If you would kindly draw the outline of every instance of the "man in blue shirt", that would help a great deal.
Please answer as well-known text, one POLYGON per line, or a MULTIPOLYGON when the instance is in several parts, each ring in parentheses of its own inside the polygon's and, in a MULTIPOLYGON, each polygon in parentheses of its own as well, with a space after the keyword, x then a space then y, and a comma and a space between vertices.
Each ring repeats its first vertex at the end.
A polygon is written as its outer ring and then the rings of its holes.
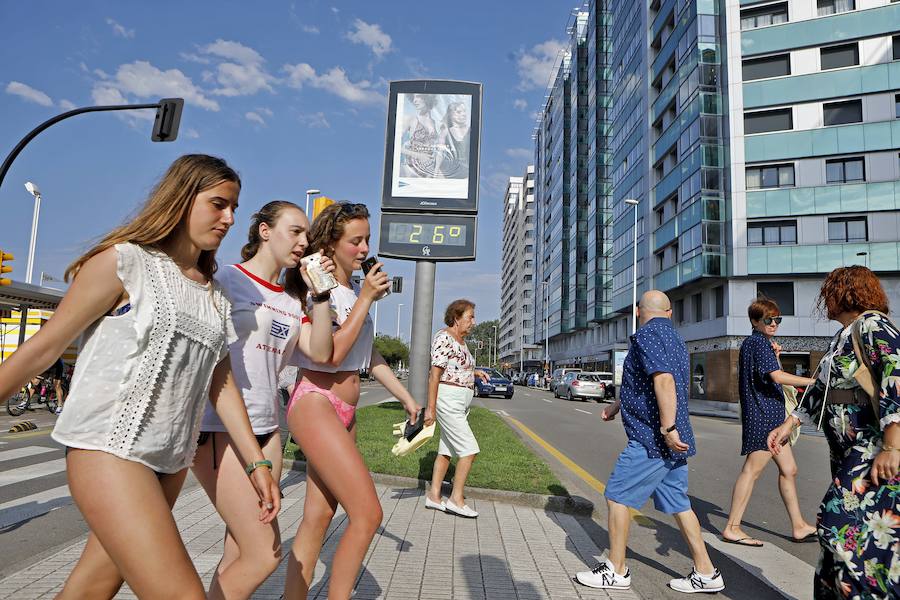
POLYGON ((631 346, 624 363, 620 399, 603 410, 603 420, 612 420, 621 407, 628 443, 618 459, 606 487, 610 548, 608 558, 592 570, 578 573, 576 579, 582 584, 597 588, 628 589, 631 583, 630 571, 624 566, 631 509, 640 509, 652 495, 656 509, 674 516, 687 542, 694 561, 694 568, 688 577, 670 580, 669 585, 673 590, 687 593, 720 591, 725 587, 721 574, 712 564, 701 536, 700 525, 687 497, 688 481, 687 458, 695 454, 696 449, 688 412, 689 358, 685 344, 671 322, 671 303, 664 293, 652 289, 643 295, 637 309, 641 327, 631 338, 631 346))

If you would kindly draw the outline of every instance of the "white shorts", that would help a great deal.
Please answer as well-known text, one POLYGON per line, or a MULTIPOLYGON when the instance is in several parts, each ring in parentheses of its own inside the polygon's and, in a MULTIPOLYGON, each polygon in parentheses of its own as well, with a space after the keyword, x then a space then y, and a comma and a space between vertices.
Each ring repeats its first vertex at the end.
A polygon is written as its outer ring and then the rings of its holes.
POLYGON ((437 421, 440 427, 439 454, 452 457, 463 457, 479 453, 480 449, 467 420, 470 405, 474 395, 473 389, 444 384, 440 384, 438 388, 436 412, 437 421))

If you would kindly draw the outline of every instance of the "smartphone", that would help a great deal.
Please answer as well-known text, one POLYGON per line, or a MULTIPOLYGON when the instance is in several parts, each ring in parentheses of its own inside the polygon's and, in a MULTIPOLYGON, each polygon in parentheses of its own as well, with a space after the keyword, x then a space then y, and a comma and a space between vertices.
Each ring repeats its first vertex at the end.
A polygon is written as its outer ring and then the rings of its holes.
MULTIPOLYGON (((368 274, 378 261, 377 256, 371 256, 361 263, 361 266, 364 276, 367 276, 368 274)), ((378 299, 382 299, 391 294, 391 289, 389 287, 378 299)))

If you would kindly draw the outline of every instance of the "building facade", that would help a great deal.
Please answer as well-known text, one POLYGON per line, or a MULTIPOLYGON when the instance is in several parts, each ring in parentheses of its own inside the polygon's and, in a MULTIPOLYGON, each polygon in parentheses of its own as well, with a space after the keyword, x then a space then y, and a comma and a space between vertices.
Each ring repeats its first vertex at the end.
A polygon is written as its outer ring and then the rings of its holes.
POLYGON ((538 346, 534 345, 534 295, 535 227, 534 166, 527 166, 523 177, 510 177, 506 190, 503 211, 501 291, 501 313, 498 336, 498 358, 501 369, 507 373, 539 370, 543 356, 538 346))
POLYGON ((568 29, 571 42, 558 63, 535 134, 535 182, 538 231, 534 277, 542 289, 535 297, 535 313, 548 312, 547 325, 535 320, 534 342, 549 340, 549 357, 554 366, 571 365, 611 370, 627 348, 635 271, 638 295, 649 288, 664 290, 673 301, 673 318, 691 353, 692 399, 734 403, 738 348, 750 330, 746 308, 760 294, 778 301, 784 317, 779 333, 785 370, 807 373, 836 329, 815 311, 815 298, 824 275, 836 267, 864 263, 878 273, 894 305, 900 300, 900 2, 885 0, 655 0, 648 2, 590 1, 575 12, 568 29), (637 262, 632 256, 637 237, 637 262))

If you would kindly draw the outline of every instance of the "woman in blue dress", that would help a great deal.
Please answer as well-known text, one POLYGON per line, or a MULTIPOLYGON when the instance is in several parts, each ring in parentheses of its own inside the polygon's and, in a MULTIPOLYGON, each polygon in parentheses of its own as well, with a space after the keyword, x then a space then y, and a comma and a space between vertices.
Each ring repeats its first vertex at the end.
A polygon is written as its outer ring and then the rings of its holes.
POLYGON ((822 285, 819 302, 828 318, 841 323, 842 329, 833 338, 830 350, 821 361, 817 382, 804 401, 769 437, 768 445, 775 456, 785 451, 783 444, 794 428, 802 422, 812 422, 823 428, 830 447, 832 481, 820 505, 817 531, 822 552, 814 583, 815 600, 900 598, 900 374, 900 332, 884 313, 888 313, 888 299, 877 277, 866 267, 852 266, 837 269, 828 275, 822 285), (852 327, 858 318, 860 353, 871 365, 876 396, 872 401, 863 391, 856 380, 860 366, 853 348, 852 327))
MULTIPOLYGON (((754 332, 742 343, 739 358, 739 386, 742 426, 742 455, 746 456, 742 470, 734 486, 728 523, 723 533, 724 541, 746 546, 761 547, 763 543, 744 532, 741 527, 742 518, 751 497, 754 484, 772 458, 766 444, 769 433, 783 424, 786 413, 782 384, 801 386, 812 385, 815 380, 790 374, 783 371, 779 362, 780 346, 772 340, 782 319, 777 304, 771 300, 760 297, 749 306, 748 315, 754 332)), ((792 539, 798 542, 813 538, 816 530, 802 516, 797 498, 796 483, 797 467, 789 445, 774 459, 779 471, 779 490, 792 524, 792 539)))

